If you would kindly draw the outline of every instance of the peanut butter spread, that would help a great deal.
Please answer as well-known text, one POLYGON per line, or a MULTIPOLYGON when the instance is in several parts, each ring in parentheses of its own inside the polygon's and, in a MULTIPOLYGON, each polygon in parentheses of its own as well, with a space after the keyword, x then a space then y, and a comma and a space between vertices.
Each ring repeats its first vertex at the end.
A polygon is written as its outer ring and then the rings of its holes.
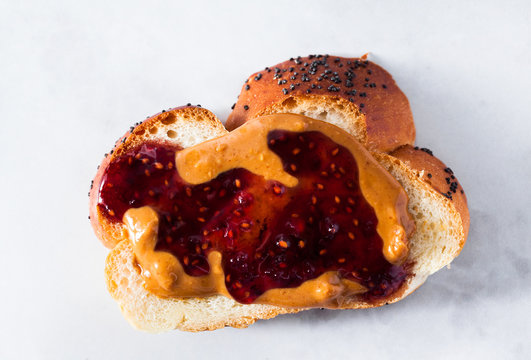
MULTIPOLYGON (((274 130, 295 133, 319 132, 329 138, 338 145, 348 150, 356 161, 359 174, 359 187, 363 196, 374 211, 377 218, 376 232, 383 244, 381 251, 386 261, 393 266, 401 266, 409 254, 408 239, 414 230, 414 224, 407 211, 408 198, 404 190, 396 180, 374 160, 368 151, 346 132, 330 124, 298 115, 278 114, 263 117, 250 122, 223 136, 177 152, 175 156, 175 166, 181 178, 191 186, 206 183, 231 170, 244 169, 257 176, 263 177, 264 181, 272 181, 279 184, 272 187, 276 193, 283 186, 289 190, 300 185, 296 172, 296 164, 291 164, 291 173, 277 153, 271 150, 272 141, 267 138, 274 130)), ((223 255, 214 248, 207 255, 209 270, 206 275, 196 276, 187 274, 181 262, 172 252, 156 250, 160 221, 159 214, 150 205, 136 208, 131 208, 124 213, 122 220, 126 227, 147 289, 154 294, 164 297, 203 297, 217 294, 232 297, 227 288, 228 278, 223 269, 223 255)), ((269 289, 254 299, 253 303, 293 307, 339 307, 352 296, 367 292, 367 288, 353 278, 347 279, 337 271, 327 271, 314 278, 307 280, 296 287, 269 289)), ((277 211, 287 206, 289 199, 277 201, 272 210, 277 211)), ((250 231, 258 237, 259 233, 246 222, 240 224, 243 231, 250 231)), ((341 206, 347 201, 336 196, 334 201, 341 206)), ((280 247, 292 246, 282 239, 278 241, 280 247)), ((323 185, 316 183, 317 191, 323 190, 323 185)), ((239 187, 240 179, 235 179, 235 186, 239 187)), ((335 156, 339 150, 332 150, 331 156, 335 156)), ((299 247, 303 248, 305 244, 299 240, 299 247)), ((348 231, 349 238, 354 239, 354 235, 348 231)), ((291 152, 295 154, 300 150, 296 148, 291 152)), ((201 223, 209 219, 198 218, 201 223)), ((337 262, 342 263, 346 259, 340 258, 337 262)), ((189 257, 184 257, 186 266, 189 257)), ((327 253, 324 248, 320 254, 327 253)), ((333 227, 332 232, 339 231, 333 227)), ((315 197, 311 197, 313 205, 315 197)))

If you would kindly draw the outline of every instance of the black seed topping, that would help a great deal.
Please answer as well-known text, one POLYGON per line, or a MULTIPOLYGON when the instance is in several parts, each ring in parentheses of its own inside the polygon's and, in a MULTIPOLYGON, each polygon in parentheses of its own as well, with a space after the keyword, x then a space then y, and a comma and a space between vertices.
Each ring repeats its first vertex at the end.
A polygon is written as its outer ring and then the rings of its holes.
POLYGON ((232 111, 235 107, 236 103, 234 103, 231 107, 232 111))
POLYGON ((288 89, 285 88, 281 91, 286 95, 289 93, 288 89))
POLYGON ((262 74, 260 73, 256 75, 254 79, 256 81, 260 80, 262 78, 262 74))
POLYGON ((428 173, 427 176, 428 178, 432 178, 432 174, 430 173, 428 173))
POLYGON ((245 88, 247 90, 251 89, 250 88, 250 85, 246 85, 245 88))
POLYGON ((244 105, 244 109, 247 110, 249 109, 249 106, 248 105, 244 105))
POLYGON ((430 155, 433 156, 433 152, 430 149, 426 148, 420 148, 418 146, 414 147, 415 150, 419 150, 425 152, 430 155))

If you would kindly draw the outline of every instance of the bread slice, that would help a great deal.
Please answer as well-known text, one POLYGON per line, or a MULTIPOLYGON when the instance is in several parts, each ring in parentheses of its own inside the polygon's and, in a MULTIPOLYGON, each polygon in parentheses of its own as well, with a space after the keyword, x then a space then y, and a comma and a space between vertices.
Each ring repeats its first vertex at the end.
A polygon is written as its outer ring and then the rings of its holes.
POLYGON ((231 130, 254 118, 275 113, 293 113, 305 115, 311 118, 328 122, 342 128, 358 139, 369 150, 384 152, 389 152, 401 146, 415 143, 415 129, 411 109, 407 98, 397 85, 391 75, 383 68, 365 58, 346 58, 324 55, 310 55, 312 56, 294 58, 251 75, 246 81, 227 121, 227 128, 231 130))
MULTIPOLYGON (((413 291, 424 282, 429 275, 451 262, 460 251, 466 239, 469 221, 465 195, 456 179, 451 179, 456 185, 447 185, 446 178, 450 170, 440 161, 425 151, 407 145, 390 155, 383 153, 372 153, 375 157, 403 186, 409 197, 409 210, 415 221, 417 230, 410 240, 410 253, 408 261, 413 263, 412 275, 398 292, 376 304, 366 302, 359 298, 351 298, 342 308, 365 308, 398 301, 413 291), (445 190, 450 186, 450 195, 445 190)), ((102 176, 99 172, 91 196, 91 214, 98 216, 95 231, 99 238, 112 249, 107 259, 105 272, 108 289, 112 296, 118 303, 124 315, 135 328, 147 331, 156 332, 178 329, 189 331, 214 330, 225 326, 246 327, 259 319, 268 319, 280 314, 297 312, 305 309, 253 304, 243 305, 221 295, 202 298, 160 298, 145 290, 131 245, 122 226, 119 232, 102 218, 96 209, 98 184, 102 176)), ((214 115, 203 109, 186 107, 159 114, 141 124, 122 140, 111 156, 116 156, 142 141, 151 140, 166 142, 170 141, 185 148, 208 139, 227 133, 214 115), (169 118, 176 120, 164 121, 169 118)), ((105 166, 100 167, 100 172, 104 171, 105 166)), ((103 164, 110 163, 107 158, 103 164)))

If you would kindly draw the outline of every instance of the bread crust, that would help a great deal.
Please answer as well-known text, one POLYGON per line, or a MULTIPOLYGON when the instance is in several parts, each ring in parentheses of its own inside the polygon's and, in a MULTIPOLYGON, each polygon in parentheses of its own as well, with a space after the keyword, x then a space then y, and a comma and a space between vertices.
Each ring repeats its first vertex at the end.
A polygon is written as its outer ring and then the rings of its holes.
POLYGON ((463 188, 452 170, 433 154, 429 149, 416 147, 408 145, 393 151, 390 155, 404 162, 410 168, 421 172, 422 180, 430 185, 433 189, 449 199, 459 214, 463 224, 464 238, 460 245, 461 250, 469 233, 470 219, 466 195, 463 188))
POLYGON ((227 121, 227 128, 231 130, 256 117, 276 112, 275 109, 296 98, 304 98, 321 104, 327 99, 336 103, 338 107, 346 110, 352 117, 360 120, 360 133, 357 139, 370 150, 388 152, 406 144, 413 144, 415 137, 415 128, 408 99, 399 88, 390 74, 378 65, 361 58, 347 58, 319 55, 289 60, 253 74, 247 79, 227 121), (316 74, 310 74, 309 70, 313 62, 323 62, 315 68, 316 74))

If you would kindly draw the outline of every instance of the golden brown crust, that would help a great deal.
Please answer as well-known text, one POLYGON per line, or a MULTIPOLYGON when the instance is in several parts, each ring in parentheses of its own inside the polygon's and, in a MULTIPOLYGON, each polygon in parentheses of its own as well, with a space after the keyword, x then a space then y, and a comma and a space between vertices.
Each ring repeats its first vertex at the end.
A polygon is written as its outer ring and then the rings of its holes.
POLYGON ((143 121, 137 123, 127 132, 120 138, 116 142, 110 153, 105 155, 92 182, 89 194, 89 213, 91 224, 96 235, 106 247, 112 248, 128 235, 123 223, 113 223, 105 216, 101 213, 97 205, 98 202, 99 190, 103 176, 110 162, 129 150, 137 146, 148 139, 153 140, 152 129, 158 126, 162 126, 169 125, 175 122, 177 114, 188 118, 192 121, 199 121, 203 119, 213 123, 214 127, 222 126, 214 114, 207 110, 199 107, 186 105, 188 106, 177 107, 157 114, 143 121))
MULTIPOLYGON (((467 204, 467 199, 463 189, 452 170, 443 163, 442 161, 435 157, 429 149, 410 146, 406 145, 392 152, 390 155, 397 158, 405 163, 412 169, 423 171, 423 175, 422 180, 429 184, 438 192, 450 200, 459 214, 463 224, 464 238, 466 240, 468 233, 470 222, 469 212, 467 204)), ((461 249, 464 244, 464 240, 460 245, 461 249)))
POLYGON ((388 72, 376 64, 360 58, 345 58, 319 55, 289 60, 251 75, 244 85, 238 99, 227 121, 227 128, 231 130, 256 117, 268 113, 267 109, 292 97, 311 97, 320 98, 325 97, 337 99, 345 106, 354 105, 353 115, 361 113, 365 123, 366 140, 364 144, 370 150, 388 152, 402 145, 413 144, 415 136, 413 119, 408 100, 388 72))

